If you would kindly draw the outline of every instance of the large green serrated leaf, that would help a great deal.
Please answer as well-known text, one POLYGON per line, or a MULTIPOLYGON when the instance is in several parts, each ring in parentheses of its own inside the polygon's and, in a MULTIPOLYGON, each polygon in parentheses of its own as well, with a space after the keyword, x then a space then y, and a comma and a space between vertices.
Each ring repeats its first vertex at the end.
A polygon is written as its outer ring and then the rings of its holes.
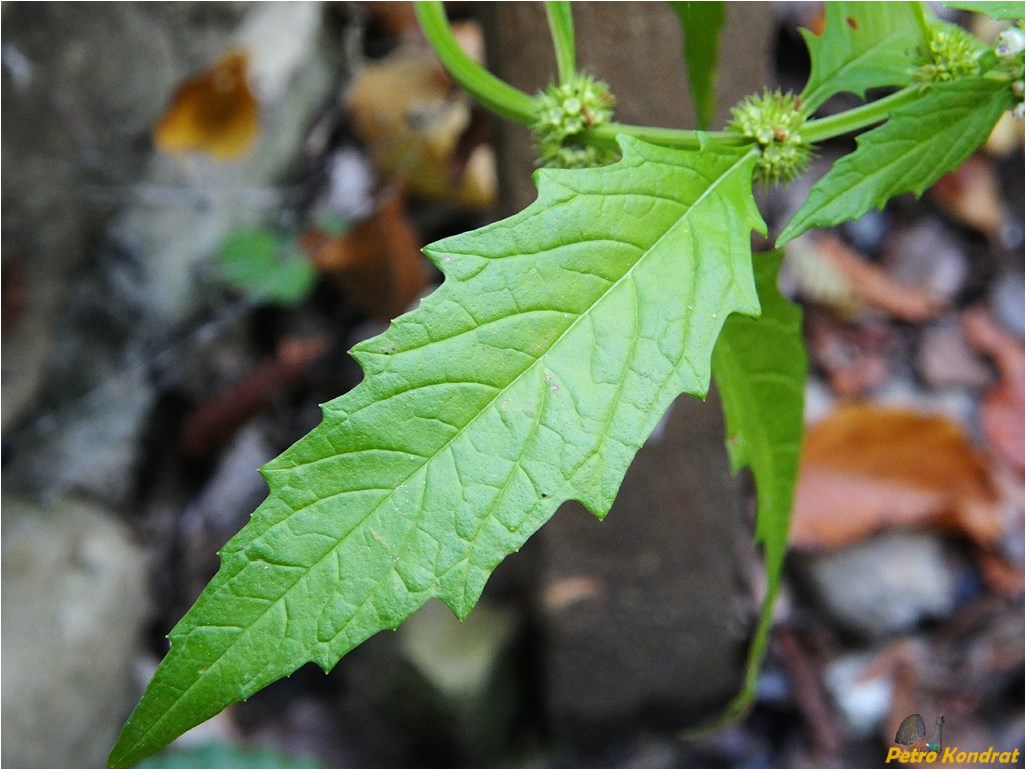
POLYGON ((763 313, 759 318, 732 316, 726 323, 714 350, 713 373, 721 395, 726 423, 728 452, 734 472, 746 467, 751 469, 755 480, 758 502, 756 540, 764 545, 770 586, 777 586, 786 548, 803 428, 803 407, 807 362, 802 334, 800 309, 780 294, 775 283, 784 252, 775 251, 755 256, 755 277, 763 313))
POLYGON ((875 206, 881 208, 892 197, 909 191, 919 195, 945 173, 954 169, 985 141, 1002 113, 1014 104, 1010 86, 998 80, 975 78, 925 86, 919 99, 895 110, 887 122, 859 136, 856 150, 839 161, 812 187, 805 202, 788 223, 777 240, 778 246, 812 228, 832 226, 844 221, 857 219, 875 206))
POLYGON ((944 0, 943 5, 953 8, 981 13, 991 18, 999 20, 1006 20, 1023 19, 1026 6, 1023 2, 1010 2, 979 0, 964 0, 960 2, 951 0, 944 0))
POLYGON ((719 45, 720 33, 725 21, 725 11, 722 2, 710 0, 702 2, 682 2, 674 1, 669 3, 679 18, 682 27, 683 50, 692 97, 695 107, 697 127, 702 129, 708 128, 714 118, 716 106, 715 89, 716 74, 719 57, 719 45))
POLYGON ((491 571, 547 520, 563 500, 578 499, 600 518, 606 514, 634 454, 678 392, 706 393, 713 345, 728 314, 758 312, 749 245, 750 230, 765 228, 750 193, 755 152, 743 148, 705 149, 701 154, 658 147, 621 136, 622 161, 601 169, 538 172, 539 198, 522 213, 482 229, 436 243, 424 250, 447 277, 442 287, 383 334, 353 349, 366 377, 355 390, 325 405, 323 423, 262 471, 272 491, 246 527, 223 548, 221 569, 170 636, 171 647, 109 757, 112 765, 130 764, 212 715, 312 660, 328 671, 342 655, 379 630, 394 628, 431 597, 438 597, 462 618, 476 602, 491 571))
POLYGON ((781 295, 775 284, 783 253, 778 251, 755 256, 755 276, 762 309, 759 319, 735 316, 727 320, 713 353, 713 372, 721 397, 726 422, 728 454, 735 472, 746 467, 752 470, 757 492, 756 540, 763 545, 767 586, 761 617, 749 650, 744 688, 724 714, 728 719, 747 706, 754 696, 759 668, 768 641, 774 601, 779 587, 786 549, 803 432, 803 408, 807 361, 803 342, 800 309, 781 295))
POLYGON ((850 91, 863 99, 867 89, 888 86, 902 87, 910 82, 914 70, 912 60, 920 35, 917 2, 829 2, 824 5, 825 25, 823 35, 817 36, 807 30, 801 30, 811 57, 811 74, 801 96, 810 114, 833 94, 850 91))

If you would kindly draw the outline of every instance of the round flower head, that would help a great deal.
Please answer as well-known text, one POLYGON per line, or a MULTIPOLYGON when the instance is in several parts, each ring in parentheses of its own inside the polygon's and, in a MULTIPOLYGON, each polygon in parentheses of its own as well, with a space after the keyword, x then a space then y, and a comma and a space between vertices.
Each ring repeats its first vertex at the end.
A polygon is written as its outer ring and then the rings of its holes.
POLYGON ((749 96, 732 109, 733 119, 728 128, 754 140, 760 146, 761 154, 755 170, 755 180, 760 183, 776 184, 790 182, 802 173, 811 159, 812 147, 802 140, 801 132, 807 118, 801 108, 801 99, 793 93, 767 90, 760 94, 749 96))
POLYGON ((921 83, 944 82, 979 75, 981 70, 980 58, 984 50, 982 44, 968 32, 953 25, 936 26, 931 32, 928 50, 919 49, 918 54, 919 67, 915 76, 921 83))
POLYGON ((549 167, 578 168, 601 165, 615 161, 618 157, 615 150, 590 146, 585 143, 582 136, 587 129, 610 122, 614 100, 605 83, 586 75, 577 74, 567 83, 550 86, 535 97, 539 115, 531 127, 535 137, 540 165, 549 167))

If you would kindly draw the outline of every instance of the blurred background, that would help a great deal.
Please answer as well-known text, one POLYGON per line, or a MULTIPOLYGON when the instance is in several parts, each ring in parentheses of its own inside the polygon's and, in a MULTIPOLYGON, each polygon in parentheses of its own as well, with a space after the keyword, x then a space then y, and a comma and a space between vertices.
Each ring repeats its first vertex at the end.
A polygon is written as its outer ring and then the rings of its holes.
MULTIPOLYGON (((244 524, 267 490, 256 469, 318 424, 320 404, 351 389, 362 375, 345 351, 412 306, 441 280, 419 246, 503 217, 532 199, 530 137, 476 109, 440 68, 421 37, 408 3, 232 3, 15 3, 2 5, 2 765, 32 767, 99 766, 167 646, 165 637, 218 567, 216 550, 244 524)), ((762 591, 762 564, 752 541, 751 481, 729 476, 717 401, 678 400, 632 467, 613 512, 603 524, 572 504, 496 571, 478 608, 460 625, 439 602, 427 605, 396 633, 374 637, 326 674, 311 665, 199 727, 148 764, 152 767, 566 766, 881 766, 906 716, 921 713, 928 732, 943 713, 943 743, 967 750, 1024 750, 1023 459, 1023 124, 1005 116, 984 148, 917 200, 905 195, 834 231, 818 231, 789 244, 780 286, 802 306, 810 363, 806 439, 784 586, 756 702, 747 718, 695 741, 680 738, 680 728, 714 717, 736 691, 762 591)), ((624 121, 691 125, 677 18, 662 3, 574 4, 582 66, 610 82, 624 121)), ((719 126, 739 97, 767 85, 801 90, 809 65, 798 27, 822 28, 819 3, 730 3, 721 54, 719 126)), ((510 81, 533 93, 555 72, 542 10, 537 4, 449 4, 460 44, 510 81)), ((813 181, 854 144, 844 139, 823 146, 805 179, 757 194, 772 236, 800 205, 813 181)), ((939 9, 989 41, 999 27, 939 9)), ((825 111, 855 104, 841 95, 825 111)))

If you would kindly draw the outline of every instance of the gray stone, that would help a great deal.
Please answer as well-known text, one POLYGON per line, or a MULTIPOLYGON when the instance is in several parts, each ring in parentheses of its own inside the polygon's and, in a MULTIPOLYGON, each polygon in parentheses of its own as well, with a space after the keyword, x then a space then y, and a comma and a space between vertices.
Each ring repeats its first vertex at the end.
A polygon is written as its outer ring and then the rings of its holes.
POLYGON ((483 598, 462 624, 442 602, 429 601, 401 626, 394 636, 377 635, 350 654, 341 667, 348 681, 369 701, 378 704, 381 710, 415 745, 428 746, 447 761, 485 762, 508 743, 523 688, 515 679, 514 653, 520 622, 516 611, 483 598))
POLYGON ((1026 331, 1024 327, 1024 318, 1026 318, 1026 297, 1024 297, 1024 277, 1022 273, 1006 272, 999 277, 992 285, 990 291, 990 300, 993 313, 1000 323, 1010 331, 1022 337, 1026 331))
POLYGON ((51 355, 49 346, 65 304, 69 276, 87 260, 90 243, 116 209, 135 193, 151 151, 147 136, 177 78, 214 58, 224 44, 227 29, 236 22, 242 6, 222 7, 220 14, 200 14, 187 4, 57 4, 3 7, 4 74, 10 76, 3 87, 2 177, 4 270, 17 270, 25 297, 24 310, 4 329, 3 362, 3 424, 5 429, 20 417, 47 381, 45 370, 51 355))
POLYGON ((965 284, 969 274, 969 265, 967 255, 955 237, 931 219, 907 228, 896 228, 893 234, 883 245, 883 263, 891 277, 898 281, 925 289, 941 299, 953 301, 965 284))
POLYGON ((660 438, 651 439, 639 452, 606 519, 600 522, 577 504, 565 505, 539 534, 543 547, 542 588, 546 697, 553 720, 567 730, 619 722, 644 713, 665 723, 697 720, 717 709, 739 686, 746 636, 754 605, 747 597, 734 555, 751 536, 742 528, 737 484, 731 476, 722 444, 723 430, 718 405, 683 397, 674 404, 660 438), (694 443, 710 450, 683 461, 683 447, 694 443))
POLYGON ((3 500, 2 591, 2 721, 3 725, 2 764, 8 767, 100 767, 138 693, 133 675, 134 651, 148 611, 145 556, 128 531, 99 507, 68 498, 43 511, 17 500, 3 500))
POLYGON ((954 609, 956 585, 941 539, 929 533, 893 533, 883 535, 846 548, 796 559, 795 563, 819 602, 842 626, 867 638, 876 638, 909 631, 925 619, 944 617, 954 609))
POLYGON ((884 719, 889 715, 895 687, 893 671, 874 671, 872 665, 876 659, 873 653, 854 655, 845 655, 831 662, 824 670, 823 682, 834 701, 851 735, 861 739, 870 738, 879 728, 884 719))
POLYGON ((200 277, 213 266, 218 245, 233 228, 261 221, 284 204, 279 182, 301 154, 307 124, 338 87, 338 58, 328 50, 318 3, 156 4, 71 4, 4 9, 5 50, 17 51, 17 86, 4 90, 5 123, 3 160, 4 252, 25 263, 28 301, 3 349, 4 426, 23 419, 38 402, 37 415, 8 440, 7 488, 57 496, 74 489, 115 504, 126 499, 137 440, 156 393, 149 382, 157 354, 198 314, 212 287, 200 277), (224 164, 201 156, 167 156, 154 151, 149 136, 176 84, 236 47, 249 52, 251 79, 261 105, 261 132, 253 148, 240 160, 224 164))
POLYGON ((916 369, 927 385, 932 389, 951 388, 966 388, 981 389, 993 381, 993 376, 979 355, 967 344, 960 320, 953 315, 944 318, 923 330, 916 355, 916 369))

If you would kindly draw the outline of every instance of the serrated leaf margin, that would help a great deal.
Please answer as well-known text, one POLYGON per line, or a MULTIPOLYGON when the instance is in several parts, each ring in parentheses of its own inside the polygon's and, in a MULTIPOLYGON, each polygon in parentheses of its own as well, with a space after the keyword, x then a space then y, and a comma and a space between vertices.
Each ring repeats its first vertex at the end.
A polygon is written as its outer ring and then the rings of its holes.
MULTIPOLYGON (((222 549, 222 568, 191 611, 172 631, 172 649, 163 662, 142 701, 130 718, 109 760, 113 766, 133 762, 235 701, 243 699, 311 659, 327 671, 347 651, 380 629, 393 628, 431 596, 438 596, 459 615, 465 615, 476 600, 491 569, 516 546, 507 549, 471 584, 468 576, 453 578, 464 588, 454 596, 429 591, 368 609, 380 618, 366 627, 358 625, 342 639, 337 618, 331 621, 332 647, 313 652, 288 635, 275 638, 257 634, 253 624, 240 626, 218 614, 217 608, 251 600, 262 619, 269 604, 284 603, 298 580, 269 597, 235 594, 231 587, 246 568, 270 570, 275 565, 291 569, 308 569, 288 560, 290 544, 282 541, 286 556, 274 549, 274 543, 261 541, 270 527, 292 514, 287 503, 275 509, 271 502, 285 489, 299 501, 312 497, 294 471, 334 446, 331 427, 325 427, 328 417, 346 418, 368 380, 387 371, 387 359, 398 351, 397 340, 423 326, 425 307, 436 309, 454 292, 453 274, 474 275, 482 266, 457 262, 456 237, 435 244, 426 251, 447 276, 447 282, 416 311, 396 321, 384 335, 357 346, 352 352, 365 369, 365 380, 355 390, 324 407, 326 421, 290 450, 261 470, 273 491, 246 528, 222 549), (243 650, 252 652, 256 662, 239 672, 218 670, 217 677, 210 670, 223 659, 226 634, 232 647, 244 636, 243 650), (270 644, 272 659, 264 664, 257 649, 270 644), (155 735, 154 727, 167 721, 173 706, 179 713, 155 735), (202 683, 194 698, 183 702, 182 694, 202 683), (172 671, 173 664, 181 670, 181 682, 172 671), (171 698, 167 707, 157 702, 171 698)), ((731 194, 740 196, 735 202, 735 222, 764 232, 765 227, 751 197, 751 172, 757 156, 752 149, 711 150, 731 159, 712 186, 729 178, 731 194)), ((634 446, 620 445, 612 473, 600 477, 594 494, 575 489, 563 498, 554 495, 536 506, 543 515, 524 533, 522 541, 553 512, 559 500, 575 497, 600 516, 609 508, 629 460, 645 438, 642 434, 634 446)), ((685 389, 699 396, 707 389, 712 345, 727 314, 734 312, 757 313, 758 302, 750 272, 728 294, 714 300, 727 311, 719 319, 712 313, 714 330, 704 364, 700 359, 689 363, 687 377, 696 384, 685 389)), ((565 174, 587 174, 602 170, 573 172, 544 170, 538 172, 539 198, 527 211, 540 212, 575 193, 565 174)), ((624 157, 620 164, 643 162, 647 152, 652 157, 672 151, 620 135, 619 140, 624 157)), ((712 202, 717 212, 727 213, 722 200, 711 197, 710 187, 685 209, 690 211, 706 200, 712 202)), ((654 409, 634 426, 647 435, 659 417, 654 409)), ((748 234, 740 228, 723 233, 748 250, 748 234)), ((691 173, 712 156, 708 150, 694 164, 678 162, 691 173)), ((514 221, 523 221, 525 212, 489 227, 510 229, 514 221)), ((666 407, 676 392, 659 392, 666 407)), ((342 627, 347 628, 366 603, 357 608, 342 627)), ((686 242, 693 245, 698 234, 688 231, 686 242)), ((415 574, 402 576, 402 580, 420 580, 415 574)), ((290 612, 301 614, 298 604, 290 612)))
POLYGON ((874 207, 881 208, 893 197, 909 191, 919 196, 944 174, 956 168, 984 143, 1003 112, 1012 106, 1013 98, 1008 84, 985 77, 931 84, 922 87, 922 98, 896 109, 886 122, 856 137, 857 149, 839 160, 810 190, 805 202, 787 223, 776 242, 778 247, 814 227, 827 227, 858 218, 874 207), (943 124, 943 134, 934 133, 927 118, 943 124))

